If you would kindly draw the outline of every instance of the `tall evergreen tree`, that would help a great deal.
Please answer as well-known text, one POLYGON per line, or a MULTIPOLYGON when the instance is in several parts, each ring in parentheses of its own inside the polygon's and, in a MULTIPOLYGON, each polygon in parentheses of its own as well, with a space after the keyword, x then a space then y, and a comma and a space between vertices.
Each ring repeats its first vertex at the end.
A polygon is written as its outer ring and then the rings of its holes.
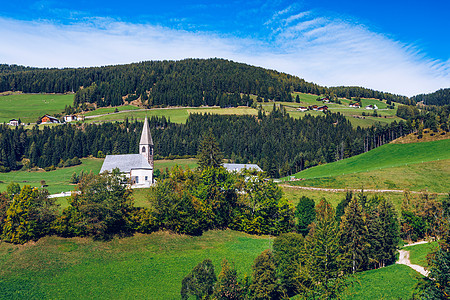
POLYGON ((205 169, 209 167, 213 167, 216 168, 222 165, 222 161, 223 155, 215 138, 212 132, 211 128, 203 137, 202 141, 201 141, 197 156, 199 160, 198 163, 201 169, 205 169))
POLYGON ((212 262, 210 259, 206 259, 200 263, 196 266, 193 269, 182 281, 181 296, 182 299, 187 299, 191 296, 194 296, 198 299, 209 299, 213 292, 214 285, 217 280, 217 278, 214 272, 214 267, 212 262))
POLYGON ((221 300, 225 300, 242 299, 242 289, 238 281, 237 272, 235 268, 229 265, 228 261, 225 258, 222 262, 222 268, 219 274, 218 279, 214 288, 214 298, 221 300))
POLYGON ((308 226, 314 221, 316 216, 315 209, 315 205, 314 200, 305 196, 302 196, 299 201, 296 207, 295 214, 297 221, 297 231, 304 236, 308 235, 309 230, 308 226))
POLYGON ((330 203, 322 199, 316 208, 316 219, 306 239, 306 245, 309 256, 306 262, 305 267, 302 271, 311 282, 311 286, 303 286, 306 290, 307 296, 311 298, 328 299, 338 298, 344 287, 344 270, 348 268, 348 262, 341 251, 339 225, 335 218, 335 212, 330 203))
POLYGON ((252 294, 252 299, 261 299, 273 300, 281 298, 280 288, 278 283, 274 258, 272 252, 269 250, 265 250, 256 258, 252 267, 253 271, 253 281, 250 287, 252 294))
POLYGON ((365 214, 357 198, 353 198, 345 209, 345 213, 342 217, 340 228, 341 244, 344 246, 346 254, 348 255, 351 262, 351 269, 352 273, 363 269, 367 266, 368 260, 368 251, 369 245, 367 239, 368 232, 365 214))

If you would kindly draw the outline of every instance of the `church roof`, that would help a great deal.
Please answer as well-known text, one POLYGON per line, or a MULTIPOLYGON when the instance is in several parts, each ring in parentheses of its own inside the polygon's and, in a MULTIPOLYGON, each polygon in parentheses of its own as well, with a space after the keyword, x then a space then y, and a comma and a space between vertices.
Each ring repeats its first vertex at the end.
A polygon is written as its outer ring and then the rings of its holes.
POLYGON ((107 155, 103 163, 100 173, 107 171, 111 171, 117 167, 121 172, 126 173, 130 172, 132 168, 133 169, 152 169, 146 158, 139 154, 125 154, 121 155, 107 155))
POLYGON ((143 128, 139 145, 153 145, 153 142, 149 127, 147 117, 145 119, 143 128))
POLYGON ((228 163, 224 163, 223 166, 229 171, 235 171, 239 172, 243 169, 249 169, 247 170, 253 169, 257 171, 262 171, 262 169, 256 164, 238 164, 228 163))

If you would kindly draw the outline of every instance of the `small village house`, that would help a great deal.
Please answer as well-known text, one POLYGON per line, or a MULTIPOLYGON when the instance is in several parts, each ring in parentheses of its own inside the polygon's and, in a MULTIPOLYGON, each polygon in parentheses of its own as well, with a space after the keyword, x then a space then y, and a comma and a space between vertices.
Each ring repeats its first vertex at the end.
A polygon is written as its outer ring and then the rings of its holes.
POLYGON ((41 119, 41 123, 60 123, 60 121, 56 118, 52 116, 46 115, 44 115, 41 119))
POLYGON ((18 126, 20 125, 18 120, 14 119, 11 119, 8 124, 8 125, 13 126, 18 126))
POLYGON ((296 109, 299 111, 304 112, 308 110, 308 108, 306 107, 301 106, 296 109))
POLYGON ((64 115, 64 120, 65 122, 69 122, 76 121, 77 120, 77 116, 75 115, 67 115, 65 117, 64 115))

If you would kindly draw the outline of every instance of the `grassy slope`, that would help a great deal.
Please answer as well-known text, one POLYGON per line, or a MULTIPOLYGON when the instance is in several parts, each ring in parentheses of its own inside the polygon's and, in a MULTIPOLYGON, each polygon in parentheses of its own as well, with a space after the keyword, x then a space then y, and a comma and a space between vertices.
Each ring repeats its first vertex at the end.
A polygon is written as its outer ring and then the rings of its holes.
POLYGON ((13 94, 15 95, 0 96, 0 123, 7 122, 12 118, 21 119, 21 121, 27 123, 32 122, 36 122, 37 118, 47 114, 61 113, 64 109, 66 105, 72 105, 74 96, 73 94, 69 94, 65 95, 61 94, 13 94))
POLYGON ((362 154, 339 161, 311 168, 295 174, 295 178, 310 178, 329 177, 380 169, 415 164, 425 162, 436 161, 442 159, 450 159, 450 140, 443 140, 424 143, 400 144, 387 144, 372 150, 366 153, 362 154))
POLYGON ((74 189, 74 186, 68 182, 75 171, 78 175, 83 170, 88 172, 92 170, 92 172, 97 173, 99 172, 104 159, 81 159, 82 163, 81 165, 65 168, 63 168, 48 172, 42 171, 35 171, 31 172, 25 171, 15 171, 7 173, 0 173, 0 191, 5 191, 7 185, 11 182, 19 183, 21 186, 25 185, 40 186, 40 181, 45 180, 48 186, 47 188, 50 193, 57 193, 65 191, 69 191, 74 189))
POLYGON ((348 295, 343 299, 408 299, 412 296, 412 292, 414 287, 418 281, 418 273, 407 266, 395 264, 384 268, 358 273, 355 276, 353 285, 348 289, 347 293, 348 295))
POLYGON ((151 298, 166 299, 179 298, 182 280, 196 264, 207 258, 212 259, 217 275, 220 271, 221 260, 225 258, 234 263, 241 276, 250 274, 252 262, 262 251, 270 247, 272 241, 267 237, 257 237, 228 230, 226 231, 210 231, 199 237, 189 237, 161 232, 148 235, 139 235, 121 239, 117 238, 109 242, 101 242, 78 238, 67 239, 52 237, 47 237, 25 246, 16 246, 8 244, 0 244, 0 298, 19 298, 84 299, 88 298, 119 299, 147 299, 151 298))
POLYGON ((409 251, 410 253, 410 260, 412 264, 416 264, 421 266, 426 267, 428 266, 427 259, 427 255, 437 249, 438 243, 436 242, 433 242, 425 244, 421 244, 413 246, 404 247, 403 249, 409 251))
POLYGON ((369 189, 408 189, 414 191, 425 191, 443 193, 450 191, 450 159, 414 164, 404 166, 379 169, 366 172, 361 172, 350 174, 316 178, 289 183, 292 185, 317 187, 332 188, 339 188, 358 189, 362 188, 369 189))

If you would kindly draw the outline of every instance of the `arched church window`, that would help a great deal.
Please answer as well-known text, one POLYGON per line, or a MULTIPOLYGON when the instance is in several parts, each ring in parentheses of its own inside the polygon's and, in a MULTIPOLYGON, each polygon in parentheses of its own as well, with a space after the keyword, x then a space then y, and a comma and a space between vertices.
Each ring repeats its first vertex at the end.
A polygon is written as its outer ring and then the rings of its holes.
POLYGON ((142 152, 145 152, 146 150, 144 146, 142 149, 142 152))

